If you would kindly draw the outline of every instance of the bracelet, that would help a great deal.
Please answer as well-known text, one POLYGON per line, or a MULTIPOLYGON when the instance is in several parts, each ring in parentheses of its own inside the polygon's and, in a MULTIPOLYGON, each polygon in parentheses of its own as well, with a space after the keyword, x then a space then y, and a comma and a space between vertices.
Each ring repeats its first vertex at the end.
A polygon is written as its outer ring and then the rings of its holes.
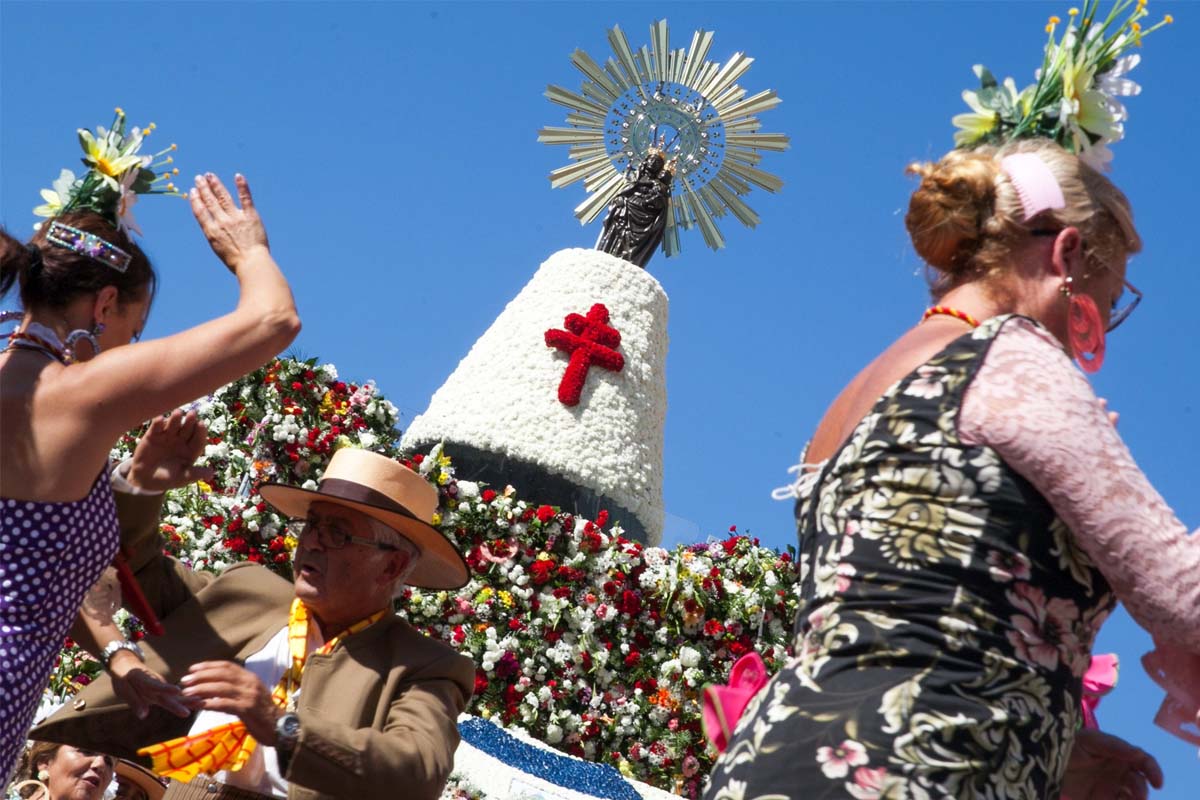
POLYGON ((144 655, 140 647, 136 643, 126 640, 116 640, 108 644, 104 649, 100 655, 100 660, 104 668, 107 670, 111 660, 118 651, 127 650, 135 654, 140 660, 145 661, 144 655))

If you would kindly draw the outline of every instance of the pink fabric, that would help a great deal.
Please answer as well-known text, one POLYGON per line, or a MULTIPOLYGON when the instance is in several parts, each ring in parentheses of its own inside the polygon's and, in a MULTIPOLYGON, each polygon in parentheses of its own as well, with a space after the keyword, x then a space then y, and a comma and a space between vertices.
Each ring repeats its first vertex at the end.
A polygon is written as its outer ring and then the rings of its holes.
POLYGON ((1156 642, 1156 649, 1143 657, 1142 663, 1147 672, 1167 693, 1167 698, 1160 708, 1155 720, 1156 724, 1176 736, 1200 747, 1200 721, 1195 710, 1200 709, 1200 655, 1168 645, 1156 642))
POLYGON ((728 685, 713 685, 704 688, 702 716, 705 733, 719 752, 724 752, 740 717, 751 700, 767 683, 767 672, 765 664, 757 652, 750 652, 739 659, 732 667, 728 685))
POLYGON ((1061 188, 1049 167, 1040 157, 1033 153, 1016 153, 1001 159, 1001 169, 1008 175, 1016 190, 1024 210, 1024 221, 1028 221, 1044 210, 1065 208, 1066 202, 1061 188))
POLYGON ((1082 679, 1083 686, 1082 705, 1084 727, 1099 730, 1099 725, 1094 712, 1102 697, 1109 693, 1115 686, 1118 678, 1119 662, 1116 654, 1092 655, 1090 664, 1082 679))
POLYGON ((1143 662, 1169 694, 1156 721, 1176 735, 1194 742, 1184 725, 1200 712, 1200 536, 1191 536, 1137 466, 1084 376, 1075 368, 1055 338, 1034 322, 1014 317, 998 335, 965 396, 959 422, 960 436, 966 443, 992 446, 1005 462, 1034 485, 1073 533, 1077 545, 1102 573, 1136 622, 1155 637, 1160 647, 1143 662))

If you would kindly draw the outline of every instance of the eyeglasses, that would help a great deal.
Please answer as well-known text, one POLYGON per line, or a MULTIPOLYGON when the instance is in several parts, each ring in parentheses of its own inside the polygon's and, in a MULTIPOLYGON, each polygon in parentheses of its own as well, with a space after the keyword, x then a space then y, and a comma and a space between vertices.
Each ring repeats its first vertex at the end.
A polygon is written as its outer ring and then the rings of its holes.
POLYGON ((331 519, 319 519, 315 517, 303 520, 294 520, 287 525, 287 532, 298 541, 311 532, 315 532, 319 543, 323 548, 331 550, 340 550, 353 543, 389 551, 397 549, 392 545, 352 534, 343 521, 331 519))
MULTIPOLYGON (((1125 278, 1121 277, 1124 289, 1121 295, 1113 301, 1110 311, 1109 323, 1106 328, 1106 333, 1112 332, 1130 316, 1142 300, 1143 294, 1125 278)), ((1096 257, 1090 247, 1084 242, 1085 257, 1100 265, 1105 270, 1115 272, 1110 265, 1096 257)), ((1059 230, 1043 230, 1030 231, 1031 235, 1045 237, 1058 235, 1059 230)), ((1087 279, 1092 273, 1085 273, 1080 279, 1087 279)))

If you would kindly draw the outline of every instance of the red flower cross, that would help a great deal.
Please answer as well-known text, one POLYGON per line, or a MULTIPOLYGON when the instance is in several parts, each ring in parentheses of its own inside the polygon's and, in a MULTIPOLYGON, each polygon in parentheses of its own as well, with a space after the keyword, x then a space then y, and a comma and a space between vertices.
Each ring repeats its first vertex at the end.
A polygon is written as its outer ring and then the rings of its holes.
POLYGON ((593 305, 585 317, 575 313, 568 314, 564 322, 566 330, 551 329, 545 332, 546 344, 570 354, 570 359, 558 390, 558 398, 564 405, 574 406, 579 403, 583 387, 590 367, 594 365, 619 373, 624 367, 623 355, 615 350, 621 340, 620 332, 609 326, 609 311, 603 304, 598 303, 593 305))

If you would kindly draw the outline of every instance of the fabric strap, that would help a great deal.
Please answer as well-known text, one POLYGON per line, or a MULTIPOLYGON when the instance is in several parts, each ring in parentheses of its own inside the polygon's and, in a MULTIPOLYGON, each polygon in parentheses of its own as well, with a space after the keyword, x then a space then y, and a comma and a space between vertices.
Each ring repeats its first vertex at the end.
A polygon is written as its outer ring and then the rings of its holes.
MULTIPOLYGON (((258 742, 249 734, 244 723, 238 720, 193 735, 189 735, 141 748, 137 754, 152 757, 152 770, 159 775, 186 783, 201 774, 212 775, 224 770, 238 771, 246 764, 258 742)), ((272 700, 280 708, 286 707, 291 691, 301 686, 303 671, 307 658, 307 645, 310 615, 307 608, 298 598, 292 604, 288 621, 288 641, 290 665, 272 692, 272 700)), ((324 654, 331 653, 344 638, 360 631, 382 619, 387 610, 381 609, 330 639, 313 652, 324 654)))

